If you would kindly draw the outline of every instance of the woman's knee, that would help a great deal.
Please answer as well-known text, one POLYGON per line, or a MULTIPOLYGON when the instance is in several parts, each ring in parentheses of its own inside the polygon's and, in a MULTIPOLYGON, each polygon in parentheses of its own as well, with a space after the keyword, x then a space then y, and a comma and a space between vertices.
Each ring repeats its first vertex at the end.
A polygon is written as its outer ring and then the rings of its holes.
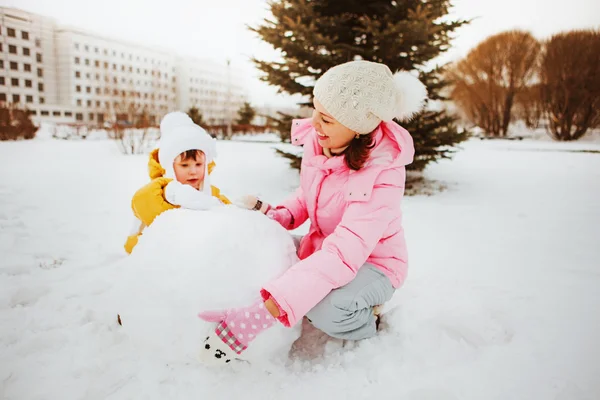
POLYGON ((368 322, 365 317, 365 315, 373 312, 369 309, 357 309, 352 304, 352 300, 346 293, 334 291, 307 313, 307 317, 314 326, 334 337, 336 333, 341 333, 352 330, 368 322))

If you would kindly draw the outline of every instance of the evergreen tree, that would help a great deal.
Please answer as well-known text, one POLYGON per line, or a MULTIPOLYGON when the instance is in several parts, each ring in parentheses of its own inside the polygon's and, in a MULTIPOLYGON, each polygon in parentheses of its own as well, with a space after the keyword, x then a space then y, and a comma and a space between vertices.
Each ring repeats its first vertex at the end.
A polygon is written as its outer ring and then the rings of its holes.
POLYGON ((236 122, 241 125, 247 125, 251 124, 251 123, 254 118, 256 114, 256 112, 249 102, 244 102, 243 106, 239 109, 238 113, 238 117, 239 117, 236 122))
MULTIPOLYGON (((425 71, 422 66, 448 49, 452 32, 468 21, 441 19, 448 14, 451 0, 347 0, 342 2, 334 0, 274 0, 269 4, 273 19, 265 19, 262 25, 251 29, 281 53, 281 61, 267 61, 254 59, 255 64, 264 74, 262 80, 279 87, 280 92, 311 96, 315 80, 330 68, 344 62, 361 59, 383 63, 389 66, 392 71, 418 69, 423 83, 427 86, 430 100, 444 100, 439 91, 448 84, 442 78, 443 67, 425 71)), ((408 167, 421 171, 429 162, 450 157, 452 146, 466 139, 466 132, 459 132, 455 124, 456 118, 443 111, 425 111, 410 122, 403 124, 411 133, 415 141, 416 151, 415 162, 408 167)))
POLYGON ((188 116, 191 118, 194 123, 200 126, 204 126, 205 125, 205 121, 203 120, 203 116, 199 109, 197 107, 193 106, 187 111, 188 116))

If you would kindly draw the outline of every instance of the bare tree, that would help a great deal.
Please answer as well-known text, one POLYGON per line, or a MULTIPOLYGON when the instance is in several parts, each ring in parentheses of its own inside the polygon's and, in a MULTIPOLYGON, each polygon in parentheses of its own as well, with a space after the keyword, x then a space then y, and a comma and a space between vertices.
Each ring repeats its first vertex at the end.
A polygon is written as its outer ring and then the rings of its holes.
POLYGON ((493 136, 506 136, 511 119, 514 117, 513 110, 517 96, 533 84, 538 64, 541 45, 530 33, 521 31, 508 31, 490 37, 476 47, 462 60, 449 69, 449 78, 454 83, 451 97, 471 121, 493 136))
POLYGON ((583 136, 589 129, 600 126, 600 30, 587 30, 585 31, 572 31, 555 35, 545 44, 540 71, 540 100, 544 115, 548 120, 548 134, 556 140, 576 140, 583 136))

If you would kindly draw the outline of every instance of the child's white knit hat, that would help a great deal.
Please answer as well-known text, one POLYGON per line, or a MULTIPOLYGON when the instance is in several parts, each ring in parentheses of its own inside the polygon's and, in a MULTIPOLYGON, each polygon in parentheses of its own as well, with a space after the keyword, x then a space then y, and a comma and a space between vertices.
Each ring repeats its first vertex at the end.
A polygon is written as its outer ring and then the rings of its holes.
POLYGON ((314 97, 325 109, 328 113, 344 126, 360 134, 367 134, 373 131, 382 121, 389 122, 396 118, 400 120, 408 119, 421 110, 427 97, 427 90, 420 80, 408 72, 398 72, 394 75, 385 64, 366 61, 351 61, 334 67, 330 69, 318 79, 313 90, 314 97))
POLYGON ((159 149, 158 154, 159 162, 166 172, 165 177, 174 179, 175 175, 173 167, 173 163, 179 154, 189 150, 199 150, 203 151, 206 157, 206 165, 213 161, 216 156, 216 140, 211 137, 204 129, 194 123, 188 115, 182 112, 171 112, 162 119, 160 126, 161 137, 159 143, 159 149))

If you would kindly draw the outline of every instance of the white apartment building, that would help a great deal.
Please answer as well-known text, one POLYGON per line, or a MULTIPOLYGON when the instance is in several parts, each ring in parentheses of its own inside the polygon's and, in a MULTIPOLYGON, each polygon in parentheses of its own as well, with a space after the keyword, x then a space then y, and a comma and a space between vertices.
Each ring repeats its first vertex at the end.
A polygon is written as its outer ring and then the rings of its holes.
POLYGON ((211 61, 180 57, 173 53, 91 34, 75 28, 58 26, 53 19, 14 9, 0 7, 0 103, 12 103, 29 109, 36 121, 77 122, 100 124, 109 121, 133 121, 144 113, 152 123, 157 123, 165 113, 175 110, 186 110, 193 106, 198 107, 209 124, 219 124, 236 118, 237 111, 246 97, 238 73, 231 75, 227 66, 211 61))
POLYGON ((106 119, 113 121, 118 120, 131 120, 133 115, 139 115, 144 112, 153 120, 176 108, 177 100, 175 69, 175 55, 92 35, 73 29, 58 29, 56 33, 57 55, 59 70, 59 78, 58 95, 60 104, 76 110, 76 120, 101 123, 106 119))
POLYGON ((178 98, 177 107, 181 110, 186 110, 194 106, 201 111, 204 121, 210 125, 217 124, 224 124, 230 119, 234 121, 237 117, 237 112, 246 100, 245 90, 235 78, 242 75, 226 63, 220 64, 213 61, 190 58, 178 58, 176 65, 176 73, 178 80, 178 98))
POLYGON ((57 104, 57 84, 54 33, 56 26, 52 19, 34 15, 17 10, 0 8, 0 102, 7 102, 31 109, 36 109, 45 104, 57 104))

